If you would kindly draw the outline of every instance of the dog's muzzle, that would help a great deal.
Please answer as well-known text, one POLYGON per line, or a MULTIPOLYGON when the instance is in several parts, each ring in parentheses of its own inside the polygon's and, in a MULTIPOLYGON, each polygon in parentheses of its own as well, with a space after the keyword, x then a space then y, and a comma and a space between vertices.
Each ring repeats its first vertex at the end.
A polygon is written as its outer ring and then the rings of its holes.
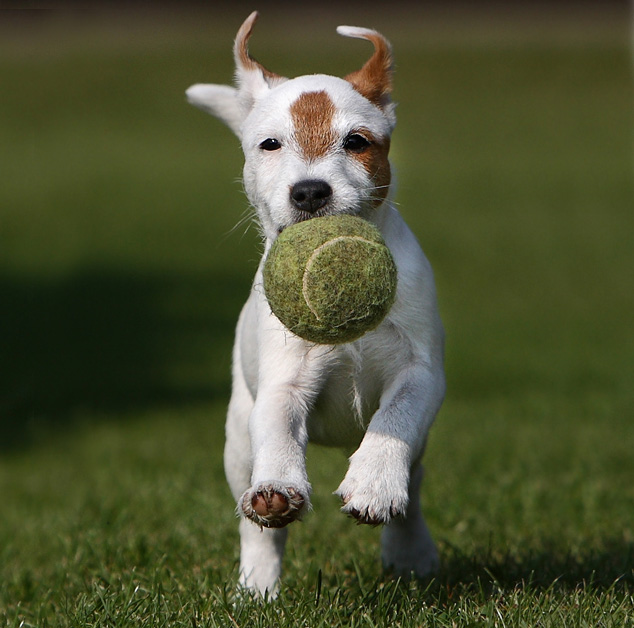
POLYGON ((307 179, 300 181, 291 187, 290 194, 290 199, 293 206, 299 210, 308 214, 313 214, 326 205, 330 200, 332 196, 332 188, 326 181, 322 180, 307 179))

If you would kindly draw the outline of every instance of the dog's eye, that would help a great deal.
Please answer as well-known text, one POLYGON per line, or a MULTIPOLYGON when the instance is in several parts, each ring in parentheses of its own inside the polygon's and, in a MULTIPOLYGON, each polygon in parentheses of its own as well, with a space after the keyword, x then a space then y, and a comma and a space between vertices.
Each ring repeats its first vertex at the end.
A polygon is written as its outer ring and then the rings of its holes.
POLYGON ((361 135, 357 133, 352 133, 346 137, 343 145, 345 149, 352 152, 359 153, 363 152, 370 146, 370 142, 366 138, 361 135))
POLYGON ((281 149, 281 143, 276 139, 272 138, 268 138, 259 144, 260 148, 267 151, 275 151, 281 149))

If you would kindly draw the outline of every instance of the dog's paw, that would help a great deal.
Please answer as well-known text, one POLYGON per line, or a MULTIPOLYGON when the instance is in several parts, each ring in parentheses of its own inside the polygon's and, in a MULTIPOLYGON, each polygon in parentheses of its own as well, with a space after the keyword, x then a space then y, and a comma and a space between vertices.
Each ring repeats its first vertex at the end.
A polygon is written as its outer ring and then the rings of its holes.
POLYGON ((385 524, 397 518, 405 516, 409 500, 408 493, 410 475, 407 445, 399 439, 368 433, 357 451, 351 456, 349 469, 343 481, 335 493, 341 498, 343 505, 341 510, 361 523, 373 525, 385 524))
POLYGON ((243 494, 239 502, 239 507, 245 516, 261 527, 274 528, 281 528, 300 518, 308 503, 308 499, 298 490, 293 487, 285 487, 271 483, 265 483, 249 489, 243 494))
POLYGON ((388 523, 394 519, 405 515, 408 503, 407 480, 405 482, 380 469, 365 473, 354 473, 352 467, 335 493, 341 498, 343 504, 341 510, 362 524, 377 525, 388 523))

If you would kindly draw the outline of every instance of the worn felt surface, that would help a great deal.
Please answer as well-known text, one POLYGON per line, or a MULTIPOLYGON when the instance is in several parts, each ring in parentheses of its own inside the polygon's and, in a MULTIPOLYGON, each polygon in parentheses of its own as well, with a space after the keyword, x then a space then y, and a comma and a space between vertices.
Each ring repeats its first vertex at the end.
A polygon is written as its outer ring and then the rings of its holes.
POLYGON ((290 331, 310 341, 322 344, 335 344, 353 341, 380 324, 392 305, 396 294, 397 271, 391 254, 375 225, 354 216, 341 215, 315 218, 286 228, 275 242, 267 258, 264 269, 264 289, 272 311, 290 331))

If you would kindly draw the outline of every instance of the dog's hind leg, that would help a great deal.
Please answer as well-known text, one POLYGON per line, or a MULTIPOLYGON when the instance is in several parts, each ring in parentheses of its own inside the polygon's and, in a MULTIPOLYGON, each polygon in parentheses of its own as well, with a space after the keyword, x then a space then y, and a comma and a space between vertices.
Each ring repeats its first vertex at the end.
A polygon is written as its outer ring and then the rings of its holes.
POLYGON ((232 493, 236 502, 250 484, 253 465, 249 429, 249 418, 254 406, 254 398, 246 382, 241 348, 245 327, 245 321, 248 316, 248 308, 246 305, 241 314, 236 331, 236 337, 233 352, 232 377, 232 392, 228 408, 225 432, 224 464, 225 474, 232 493))
POLYGON ((288 528, 275 529, 271 528, 261 528, 248 519, 242 518, 240 522, 240 585, 264 597, 275 598, 278 592, 285 545, 288 533, 288 528))
POLYGON ((436 548, 421 511, 420 500, 420 487, 423 474, 423 467, 418 461, 412 468, 409 486, 409 499, 406 516, 392 519, 383 529, 381 540, 381 556, 384 567, 396 575, 408 578, 413 575, 418 578, 429 576, 439 569, 439 560, 436 548))

